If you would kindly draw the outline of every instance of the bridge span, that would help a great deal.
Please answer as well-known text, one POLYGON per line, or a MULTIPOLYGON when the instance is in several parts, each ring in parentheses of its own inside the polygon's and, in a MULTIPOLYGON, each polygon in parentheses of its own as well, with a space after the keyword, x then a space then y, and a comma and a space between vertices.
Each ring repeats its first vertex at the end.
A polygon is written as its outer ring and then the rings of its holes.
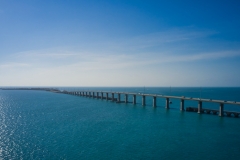
POLYGON ((210 113, 214 114, 218 114, 221 117, 225 115, 228 116, 235 115, 233 116, 238 117, 240 116, 240 112, 231 111, 227 111, 223 109, 225 104, 236 105, 240 106, 240 102, 232 101, 219 100, 209 99, 205 99, 189 97, 181 96, 173 96, 154 94, 145 94, 139 93, 119 92, 99 91, 63 91, 62 93, 80 96, 90 97, 99 99, 103 99, 108 100, 119 103, 129 103, 129 100, 128 102, 129 97, 132 97, 132 103, 136 105, 136 96, 140 96, 142 100, 142 106, 146 106, 146 97, 152 97, 152 107, 156 107, 157 98, 164 98, 165 100, 165 108, 168 110, 171 102, 170 99, 179 99, 180 101, 180 109, 181 111, 185 111, 185 104, 184 106, 185 101, 189 100, 198 102, 198 107, 188 107, 187 106, 186 111, 190 111, 200 113, 198 114, 205 113, 210 114, 210 113), (219 104, 219 108, 218 110, 210 109, 203 108, 202 102, 215 103, 219 104), (122 102, 121 99, 121 95, 124 95, 124 99, 122 102), (116 96, 117 98, 114 97, 116 96))
POLYGON ((186 111, 195 112, 199 114, 204 113, 210 114, 211 113, 216 115, 217 114, 222 117, 223 116, 231 116, 238 117, 240 116, 240 112, 224 110, 224 105, 227 104, 240 106, 240 102, 232 101, 221 100, 207 99, 189 97, 181 96, 172 96, 156 94, 131 93, 127 92, 120 92, 98 91, 70 91, 62 90, 55 88, 27 88, 29 87, 21 88, 16 88, 10 87, 12 88, 0 88, 2 90, 31 90, 48 91, 58 93, 74 95, 79 96, 90 97, 94 98, 107 100, 118 103, 129 103, 136 104, 136 100, 137 96, 141 96, 141 102, 142 106, 146 106, 146 97, 152 97, 152 107, 156 107, 157 102, 157 98, 164 98, 165 100, 165 108, 168 110, 171 102, 170 99, 178 99, 180 102, 180 111, 185 111, 185 101, 197 101, 199 106, 195 107, 186 107, 186 111), (211 109, 203 108, 202 102, 212 103, 216 103, 220 105, 218 110, 214 109, 211 109), (123 95, 125 100, 121 100, 121 95, 123 95), (129 98, 132 97, 132 101, 130 103, 129 98))

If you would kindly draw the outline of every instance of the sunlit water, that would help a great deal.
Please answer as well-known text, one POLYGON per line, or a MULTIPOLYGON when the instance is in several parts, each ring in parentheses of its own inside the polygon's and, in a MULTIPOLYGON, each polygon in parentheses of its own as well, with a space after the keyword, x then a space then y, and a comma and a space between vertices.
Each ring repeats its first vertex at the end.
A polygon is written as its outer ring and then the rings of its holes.
MULTIPOLYGON (((138 97, 136 105, 122 103, 118 104, 109 101, 49 92, 43 91, 26 91, 0 90, 0 159, 240 159, 240 118, 226 117, 219 117, 216 115, 200 114, 188 112, 181 112, 179 109, 180 100, 173 100, 169 110, 164 109, 165 99, 157 99, 157 107, 153 109, 151 97, 146 99, 147 106, 141 107, 141 97, 138 97)), ((126 91, 126 92, 147 93, 155 93, 167 95, 182 95, 186 96, 207 98, 240 101, 240 88, 150 88, 79 88, 87 90, 126 91)), ((203 107, 212 108, 218 108, 218 104, 203 103, 203 107)), ((239 110, 240 106, 234 106, 226 105, 225 110, 239 110)), ((197 102, 191 101, 184 104, 187 106, 197 106, 197 102)), ((76 90, 76 88, 64 88, 70 90, 76 90)), ((129 101, 133 100, 129 95, 129 101)))

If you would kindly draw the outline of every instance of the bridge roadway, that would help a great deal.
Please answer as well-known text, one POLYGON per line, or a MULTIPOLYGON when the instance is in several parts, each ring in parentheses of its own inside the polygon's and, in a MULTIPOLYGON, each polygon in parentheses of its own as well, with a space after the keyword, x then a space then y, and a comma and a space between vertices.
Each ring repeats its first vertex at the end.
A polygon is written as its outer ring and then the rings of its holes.
POLYGON ((121 92, 98 91, 67 91, 63 90, 63 91, 56 88, 36 88, 38 87, 32 88, 27 88, 29 87, 21 88, 14 87, 10 88, 0 88, 0 90, 35 90, 48 91, 58 93, 70 94, 74 95, 85 96, 102 99, 110 100, 115 101, 118 103, 125 102, 125 103, 129 103, 128 98, 129 95, 131 95, 133 99, 132 103, 136 105, 136 96, 141 96, 142 98, 142 105, 144 106, 146 105, 145 101, 145 97, 148 96, 153 98, 153 107, 156 107, 156 98, 165 98, 166 100, 166 104, 165 108, 169 110, 170 99, 179 99, 180 101, 180 110, 182 111, 186 110, 184 108, 184 102, 185 100, 198 101, 198 107, 196 108, 192 107, 188 107, 187 106, 186 111, 191 111, 201 113, 210 113, 217 114, 217 112, 219 116, 224 116, 224 114, 228 116, 231 116, 232 114, 236 117, 240 116, 240 112, 228 111, 224 111, 224 104, 236 105, 240 106, 240 102, 232 101, 219 100, 207 99, 195 98, 191 97, 179 96, 170 96, 166 95, 150 94, 137 93, 121 92), (219 105, 219 110, 210 109, 202 108, 202 102, 214 103, 218 103, 219 105), (125 100, 121 102, 121 95, 125 95, 125 100), (118 94, 117 98, 115 98, 115 94, 118 94), (113 96, 109 97, 109 95, 110 94, 113 96), (98 95, 101 94, 101 96, 98 95), (96 97, 95 95, 96 92, 96 97), (104 96, 105 93, 105 98, 104 96))
POLYGON ((105 99, 115 101, 119 103, 122 102, 128 103, 128 96, 131 95, 133 99, 133 104, 136 104, 136 96, 141 96, 142 98, 142 106, 146 105, 145 102, 145 98, 146 96, 154 98, 153 99, 153 107, 156 107, 156 98, 165 98, 166 100, 166 104, 165 108, 168 109, 170 103, 170 99, 179 99, 180 101, 180 110, 182 111, 186 110, 184 108, 184 102, 185 100, 198 101, 198 106, 196 109, 192 109, 194 107, 189 107, 188 106, 187 111, 197 111, 199 114, 204 112, 207 113, 213 112, 211 113, 216 114, 216 110, 210 109, 203 109, 202 106, 202 102, 214 103, 218 103, 219 105, 219 110, 217 110, 219 116, 224 116, 224 114, 228 115, 234 114, 237 118, 240 114, 239 112, 228 111, 224 111, 224 104, 236 105, 240 106, 240 102, 232 101, 219 100, 207 99, 195 98, 191 97, 179 96, 170 96, 166 95, 150 94, 137 93, 121 92, 98 91, 63 91, 64 93, 76 95, 85 96, 102 99, 105 99), (119 95, 125 95, 125 100, 121 102, 121 96, 119 95), (115 98, 115 95, 118 95, 118 98, 115 98), (109 95, 110 94, 113 96, 109 97, 109 95), (101 96, 98 95, 101 94, 101 96), (104 96, 105 93, 105 98, 104 96))

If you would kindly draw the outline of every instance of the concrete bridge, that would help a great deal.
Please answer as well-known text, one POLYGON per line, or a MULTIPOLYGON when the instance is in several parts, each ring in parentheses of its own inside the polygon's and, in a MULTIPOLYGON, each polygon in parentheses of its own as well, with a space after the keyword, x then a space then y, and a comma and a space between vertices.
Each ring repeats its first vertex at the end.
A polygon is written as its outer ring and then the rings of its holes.
POLYGON ((240 106, 240 102, 232 101, 217 100, 209 99, 204 99, 196 98, 181 96, 170 96, 154 94, 142 94, 138 93, 118 92, 114 92, 94 91, 63 91, 62 93, 80 96, 90 97, 100 99, 104 99, 119 103, 129 103, 129 98, 132 97, 132 103, 136 105, 136 96, 140 96, 142 100, 142 105, 145 106, 146 104, 146 97, 152 97, 152 107, 156 107, 157 98, 164 98, 165 100, 165 108, 169 110, 169 104, 171 103, 170 99, 179 99, 180 101, 180 110, 184 112, 185 108, 184 102, 188 100, 195 101, 199 102, 198 103, 198 107, 196 108, 192 107, 188 107, 187 106, 186 111, 192 111, 196 112, 200 114, 203 113, 208 113, 217 114, 220 116, 224 116, 224 114, 228 116, 234 115, 236 117, 240 116, 240 112, 229 111, 225 111, 224 109, 224 105, 227 104, 236 105, 240 106), (218 103, 219 105, 219 110, 208 109, 204 109, 202 106, 203 101, 204 102, 213 103, 218 103), (122 102, 121 99, 121 95, 124 95, 124 99, 122 102))
POLYGON ((170 99, 179 99, 180 103, 180 110, 184 112, 185 108, 184 102, 187 101, 197 101, 198 103, 198 107, 188 107, 187 106, 186 111, 196 112, 200 114, 202 113, 213 114, 217 114, 222 117, 223 115, 229 116, 234 115, 232 116, 238 117, 240 116, 240 112, 231 111, 227 111, 223 109, 225 104, 236 105, 240 106, 240 102, 232 101, 217 100, 209 99, 205 99, 189 97, 181 96, 171 96, 155 94, 142 94, 138 93, 120 92, 97 91, 70 91, 62 90, 64 91, 54 88, 29 88, 25 87, 27 88, 0 88, 0 89, 5 90, 33 90, 48 91, 58 93, 68 94, 72 95, 90 97, 99 99, 112 101, 118 103, 129 103, 136 104, 136 97, 140 95, 141 99, 142 106, 146 106, 146 97, 152 97, 152 106, 156 108, 157 98, 164 98, 165 100, 165 108, 168 109, 171 102, 170 99), (218 110, 203 108, 202 106, 202 102, 215 103, 219 104, 219 108, 218 110), (121 95, 124 95, 124 99, 122 101, 121 99, 121 95), (132 102, 129 101, 130 98, 132 98, 132 102))

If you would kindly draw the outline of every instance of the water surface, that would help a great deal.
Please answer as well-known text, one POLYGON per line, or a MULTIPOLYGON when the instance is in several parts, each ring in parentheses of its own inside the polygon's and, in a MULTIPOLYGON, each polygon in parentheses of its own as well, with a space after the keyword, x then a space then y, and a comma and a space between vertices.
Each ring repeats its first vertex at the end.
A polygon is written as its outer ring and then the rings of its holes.
MULTIPOLYGON (((139 98, 136 105, 128 104, 118 104, 108 101, 42 91, 26 91, 0 90, 0 159, 240 159, 240 118, 219 117, 214 115, 192 113, 179 111, 179 100, 173 101, 169 110, 164 109, 165 99, 157 99, 157 108, 152 107, 152 99, 147 99, 147 106, 141 107, 141 99, 139 98)), ((209 98, 239 101, 239 88, 203 88, 201 94, 198 88, 161 88, 93 88, 101 90, 120 90, 150 93, 156 93, 197 97, 209 98)), ((204 106, 213 107, 218 107, 211 104, 203 104, 204 106)), ((198 105, 195 101, 185 105, 198 105)), ((229 110, 233 108, 226 106, 229 110)))

